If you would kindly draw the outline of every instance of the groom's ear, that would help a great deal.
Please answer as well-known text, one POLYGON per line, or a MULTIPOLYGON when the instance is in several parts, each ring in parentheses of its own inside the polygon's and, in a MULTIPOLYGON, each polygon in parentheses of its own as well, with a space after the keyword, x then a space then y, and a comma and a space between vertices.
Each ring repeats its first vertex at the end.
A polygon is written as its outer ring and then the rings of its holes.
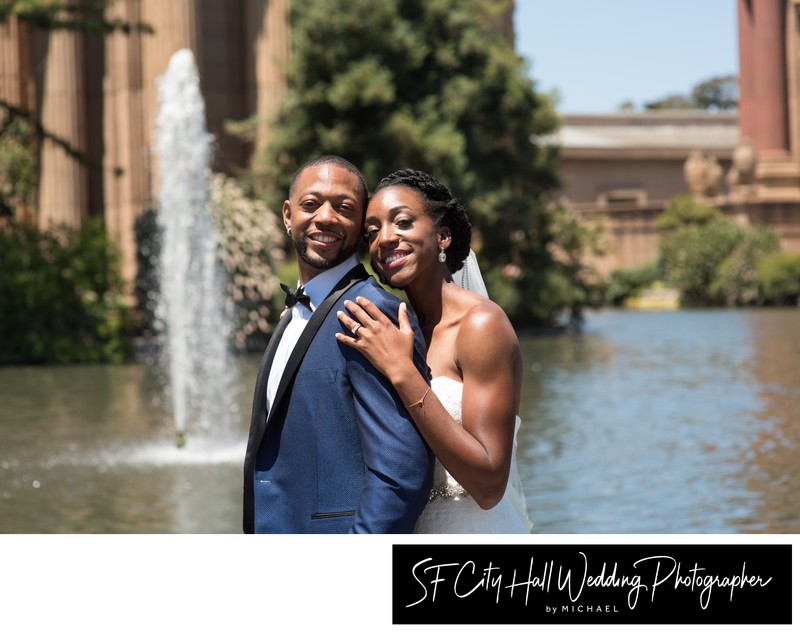
POLYGON ((282 211, 283 220, 285 228, 287 231, 291 229, 291 205, 290 200, 286 199, 283 204, 282 211))

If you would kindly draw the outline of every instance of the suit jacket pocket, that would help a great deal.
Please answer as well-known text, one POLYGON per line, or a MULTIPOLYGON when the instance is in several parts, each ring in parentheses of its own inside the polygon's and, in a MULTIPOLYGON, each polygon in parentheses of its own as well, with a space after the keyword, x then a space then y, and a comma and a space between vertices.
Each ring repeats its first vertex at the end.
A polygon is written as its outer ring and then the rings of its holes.
POLYGON ((309 394, 304 409, 305 442, 308 447, 309 468, 313 471, 313 479, 316 486, 316 500, 312 517, 317 520, 335 520, 340 517, 351 518, 358 503, 365 475, 365 468, 352 388, 345 370, 329 367, 307 370, 298 372, 294 388, 309 394))

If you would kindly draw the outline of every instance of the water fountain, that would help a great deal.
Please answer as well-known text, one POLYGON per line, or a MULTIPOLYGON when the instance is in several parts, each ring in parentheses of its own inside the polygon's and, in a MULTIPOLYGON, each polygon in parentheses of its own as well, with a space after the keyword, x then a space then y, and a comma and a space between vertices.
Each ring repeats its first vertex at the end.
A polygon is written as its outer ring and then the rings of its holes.
POLYGON ((183 49, 173 54, 166 72, 158 81, 159 110, 157 115, 155 145, 159 163, 160 185, 158 221, 162 236, 160 268, 161 284, 157 318, 165 340, 161 361, 167 371, 177 446, 185 445, 188 423, 194 424, 206 434, 225 430, 237 414, 231 393, 236 379, 235 365, 229 349, 230 323, 224 308, 222 273, 216 255, 217 239, 211 217, 207 209, 209 166, 212 138, 206 129, 204 102, 200 91, 198 70, 191 50, 183 49))

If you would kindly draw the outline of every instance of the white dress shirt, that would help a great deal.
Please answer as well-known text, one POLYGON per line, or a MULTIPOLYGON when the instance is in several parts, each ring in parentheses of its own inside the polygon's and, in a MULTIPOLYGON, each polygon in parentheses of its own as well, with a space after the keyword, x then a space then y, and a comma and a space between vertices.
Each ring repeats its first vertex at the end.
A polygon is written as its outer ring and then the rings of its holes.
POLYGON ((312 279, 302 287, 309 297, 312 309, 310 310, 299 303, 295 304, 291 309, 291 319, 284 331, 277 348, 269 374, 266 395, 266 409, 268 415, 270 410, 284 370, 290 356, 298 340, 317 306, 321 304, 346 273, 360 263, 358 256, 353 254, 348 259, 334 267, 324 271, 312 279))

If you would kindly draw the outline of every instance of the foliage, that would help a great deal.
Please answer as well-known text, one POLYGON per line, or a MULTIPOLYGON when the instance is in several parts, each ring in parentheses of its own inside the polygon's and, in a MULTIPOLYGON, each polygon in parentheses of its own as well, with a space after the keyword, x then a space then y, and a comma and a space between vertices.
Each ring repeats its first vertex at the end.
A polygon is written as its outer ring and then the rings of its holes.
POLYGON ((663 236, 659 244, 660 259, 664 268, 664 279, 666 283, 680 291, 682 304, 692 306, 710 305, 715 303, 710 290, 714 282, 719 268, 743 237, 744 230, 731 222, 723 219, 700 225, 688 225, 674 230, 663 236))
POLYGON ((659 246, 664 281, 681 292, 681 301, 685 306, 761 304, 764 300, 757 272, 758 261, 764 256, 779 251, 779 240, 775 233, 763 227, 747 227, 736 224, 714 207, 695 200, 690 196, 678 196, 669 203, 658 220, 659 227, 664 231, 659 246))
POLYGON ((728 306, 762 304, 765 300, 757 273, 757 262, 765 256, 776 253, 781 249, 777 234, 761 225, 747 230, 743 230, 742 238, 725 260, 721 263, 714 279, 709 288, 709 295, 714 302, 728 306))
POLYGON ((411 167, 428 171, 450 186, 467 208, 475 231, 474 244, 491 294, 507 310, 515 325, 551 324, 563 310, 578 311, 583 287, 574 266, 557 264, 551 251, 561 247, 554 226, 557 215, 546 210, 547 194, 558 182, 555 174, 556 148, 536 145, 531 139, 553 132, 558 122, 550 97, 537 93, 523 63, 498 25, 511 4, 504 0, 296 0, 292 5, 293 56, 287 71, 288 95, 273 127, 274 134, 266 156, 253 161, 265 169, 254 178, 272 208, 280 207, 293 171, 314 154, 333 153, 346 157, 361 168, 372 188, 382 177, 400 168, 411 167), (319 44, 320 25, 324 25, 325 46, 319 44))
POLYGON ((725 75, 712 77, 697 84, 693 87, 689 95, 676 93, 644 104, 644 108, 648 110, 665 109, 687 109, 720 110, 729 111, 738 108, 738 78, 734 75, 725 75))
POLYGON ((761 258, 756 264, 756 272, 764 301, 769 304, 780 305, 800 305, 800 254, 772 253, 761 258))
POLYGON ((7 209, 1 214, 12 215, 13 209, 24 208, 28 207, 32 204, 36 189, 37 175, 36 153, 30 141, 32 134, 31 126, 23 119, 15 119, 9 116, 5 116, 0 124, 0 210, 7 209))
POLYGON ((137 334, 149 337, 156 335, 156 315, 160 293, 158 269, 162 240, 162 236, 158 226, 157 213, 156 209, 149 209, 138 216, 134 224, 134 233, 136 245, 136 255, 137 271, 134 283, 134 293, 137 309, 137 334))
POLYGON ((691 109, 697 106, 696 105, 693 100, 685 95, 679 94, 671 94, 656 100, 644 103, 644 109, 649 110, 674 109, 691 109))
POLYGON ((64 228, 42 231, 10 220, 0 227, 0 337, 4 342, 0 350, 0 363, 121 362, 129 356, 131 323, 128 309, 122 299, 118 254, 99 219, 90 219, 78 230, 64 228))
POLYGON ((697 107, 703 109, 734 110, 738 107, 738 78, 734 75, 724 75, 726 76, 713 77, 698 84, 692 89, 692 99, 697 107))
MULTIPOLYGON (((234 180, 221 174, 215 174, 210 178, 208 207, 219 239, 217 256, 226 273, 225 293, 227 302, 226 311, 234 317, 233 343, 238 350, 263 349, 283 307, 282 301, 275 302, 276 293, 283 297, 278 288, 279 280, 276 274, 284 267, 283 232, 275 214, 270 211, 262 201, 248 198, 234 180)), ((160 293, 158 270, 161 248, 161 237, 157 222, 157 211, 151 210, 138 217, 136 224, 137 258, 138 263, 135 290, 140 319, 140 333, 148 337, 156 333, 155 315, 160 293)), ((296 268, 292 278, 296 279, 296 268)))
POLYGON ((702 226, 711 222, 723 220, 725 216, 720 210, 713 206, 697 200, 690 195, 678 195, 671 199, 657 219, 658 228, 663 231, 669 231, 688 226, 702 226))
POLYGON ((104 17, 104 10, 115 0, 5 0, 0 6, 0 23, 14 17, 39 29, 46 30, 75 30, 87 33, 110 33, 116 31, 127 33, 138 31, 153 33, 152 28, 143 23, 133 23, 121 20, 109 20, 104 17))
POLYGON ((283 264, 285 257, 283 246, 283 226, 262 201, 246 197, 236 181, 221 174, 215 174, 210 181, 209 209, 221 240, 218 250, 218 256, 227 273, 226 294, 229 311, 235 315, 233 342, 238 350, 264 349, 274 324, 282 311, 282 302, 275 306, 272 298, 277 294, 282 297, 276 272, 283 264))
POLYGON ((636 268, 614 270, 610 275, 605 290, 605 303, 611 305, 622 305, 627 298, 638 295, 641 291, 661 280, 662 270, 660 262, 655 259, 636 268))

